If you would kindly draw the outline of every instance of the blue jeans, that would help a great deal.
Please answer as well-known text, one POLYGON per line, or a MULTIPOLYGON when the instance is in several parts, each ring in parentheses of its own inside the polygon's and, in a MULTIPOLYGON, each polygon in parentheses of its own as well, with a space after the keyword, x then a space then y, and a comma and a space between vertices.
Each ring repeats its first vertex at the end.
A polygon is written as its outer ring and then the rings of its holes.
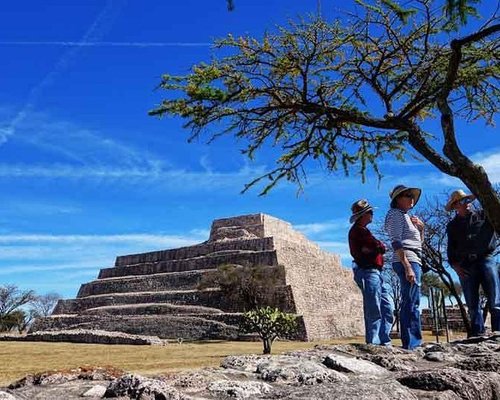
POLYGON ((366 343, 388 345, 391 341, 390 337, 393 321, 393 307, 391 299, 389 295, 389 289, 384 282, 381 271, 375 268, 366 269, 366 268, 355 267, 353 270, 355 282, 361 290, 363 295, 363 305, 365 328, 365 335, 366 343))
POLYGON ((403 264, 399 262, 395 262, 392 267, 399 277, 401 288, 401 307, 400 314, 401 336, 402 344, 403 348, 411 350, 421 345, 422 341, 421 323, 419 305, 420 307, 422 269, 420 265, 414 262, 410 262, 416 277, 416 284, 411 284, 407 281, 405 271, 403 264))
POLYGON ((464 278, 460 278, 460 282, 462 287, 469 314, 471 320, 472 336, 476 336, 484 334, 485 330, 483 316, 481 308, 479 292, 479 286, 482 286, 489 304, 489 310, 491 314, 491 329, 494 331, 500 331, 500 281, 499 268, 492 256, 483 258, 470 262, 463 262, 462 267, 470 274, 464 278))

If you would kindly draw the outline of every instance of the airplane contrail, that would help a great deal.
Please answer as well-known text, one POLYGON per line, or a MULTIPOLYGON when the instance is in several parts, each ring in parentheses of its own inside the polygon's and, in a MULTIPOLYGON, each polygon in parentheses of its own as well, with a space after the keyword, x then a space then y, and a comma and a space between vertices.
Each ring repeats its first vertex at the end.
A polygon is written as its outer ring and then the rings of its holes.
POLYGON ((86 42, 78 41, 80 42, 70 41, 0 41, 0 46, 53 46, 76 47, 204 47, 211 46, 213 43, 203 42, 86 42))
POLYGON ((79 42, 81 46, 76 46, 72 47, 62 55, 52 70, 36 85, 30 91, 26 103, 5 128, 0 128, 0 145, 4 144, 10 136, 14 135, 18 126, 28 117, 34 108, 44 89, 50 85, 60 73, 66 69, 72 60, 77 54, 81 47, 86 43, 94 43, 99 41, 110 28, 119 10, 126 2, 126 0, 108 0, 102 10, 79 42), (114 5, 118 2, 118 6, 114 5))

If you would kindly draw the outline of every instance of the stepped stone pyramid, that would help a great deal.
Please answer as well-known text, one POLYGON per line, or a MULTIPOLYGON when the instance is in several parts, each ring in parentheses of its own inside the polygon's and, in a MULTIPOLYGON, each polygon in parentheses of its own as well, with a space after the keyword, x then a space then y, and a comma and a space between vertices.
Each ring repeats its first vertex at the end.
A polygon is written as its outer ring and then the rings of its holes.
POLYGON ((209 241, 192 246, 117 257, 114 267, 101 269, 97 279, 81 286, 76 299, 60 300, 51 316, 36 320, 30 331, 81 329, 92 329, 158 336, 162 338, 207 339, 235 339, 239 337, 238 326, 243 311, 240 305, 229 301, 218 287, 198 289, 202 277, 217 273, 217 267, 228 264, 265 266, 267 272, 279 277, 273 299, 274 305, 299 316, 301 329, 298 338, 308 340, 351 336, 363 334, 362 299, 349 270, 342 267, 339 256, 324 251, 300 233, 292 229, 289 223, 265 214, 254 214, 215 220, 212 224, 209 241))

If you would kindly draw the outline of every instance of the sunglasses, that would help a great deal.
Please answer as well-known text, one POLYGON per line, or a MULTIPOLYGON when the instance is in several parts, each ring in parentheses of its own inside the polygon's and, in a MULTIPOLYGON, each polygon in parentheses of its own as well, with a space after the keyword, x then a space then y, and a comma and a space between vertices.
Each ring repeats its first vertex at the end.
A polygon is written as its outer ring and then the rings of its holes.
POLYGON ((404 193, 400 195, 401 197, 408 198, 413 198, 413 197, 412 193, 404 193))
POLYGON ((472 203, 472 200, 469 198, 464 198, 460 200, 459 199, 458 204, 462 205, 466 205, 472 203))

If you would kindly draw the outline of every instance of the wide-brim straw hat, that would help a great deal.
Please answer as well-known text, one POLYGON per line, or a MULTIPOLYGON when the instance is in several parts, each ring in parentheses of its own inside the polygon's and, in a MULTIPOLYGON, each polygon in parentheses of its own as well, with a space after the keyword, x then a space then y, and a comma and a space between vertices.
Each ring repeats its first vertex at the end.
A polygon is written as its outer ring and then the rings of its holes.
POLYGON ((411 187, 407 187, 403 185, 398 185, 393 188, 389 194, 391 201, 395 200, 398 196, 407 191, 410 191, 413 197, 414 201, 414 206, 417 204, 420 198, 421 194, 421 189, 419 188, 411 187))
POLYGON ((351 209, 352 214, 349 220, 351 224, 358 220, 361 217, 365 214, 369 212, 374 210, 374 207, 373 207, 369 204, 367 200, 363 199, 361 199, 352 204, 351 209))
POLYGON ((450 211, 451 211, 455 203, 464 199, 467 198, 471 200, 475 200, 476 196, 472 194, 467 194, 462 190, 460 189, 453 192, 452 193, 446 205, 445 206, 445 210, 449 212, 450 211))

